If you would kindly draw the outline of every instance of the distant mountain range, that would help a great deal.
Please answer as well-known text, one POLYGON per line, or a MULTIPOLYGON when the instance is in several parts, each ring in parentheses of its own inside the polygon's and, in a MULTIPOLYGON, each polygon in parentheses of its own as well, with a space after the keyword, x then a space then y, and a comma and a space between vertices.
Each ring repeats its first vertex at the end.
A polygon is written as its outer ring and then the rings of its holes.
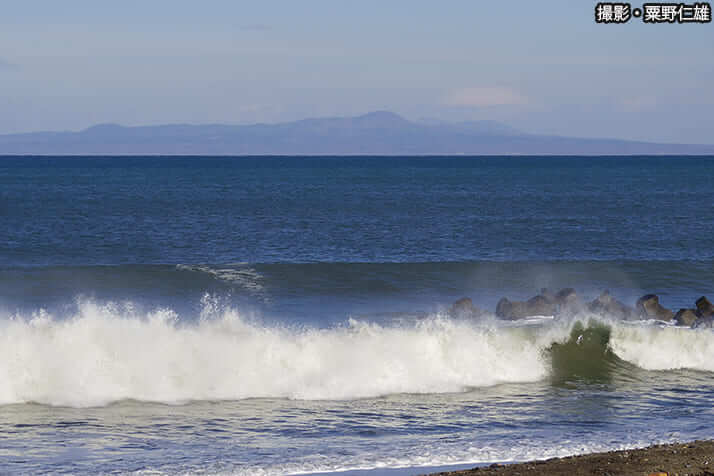
POLYGON ((374 112, 354 117, 320 118, 273 124, 235 125, 167 125, 128 127, 112 124, 97 125, 78 132, 41 132, 0 135, 0 155, 138 155, 142 154, 181 155, 429 155, 452 154, 483 155, 635 155, 643 154, 704 155, 714 154, 714 145, 665 144, 609 139, 589 139, 527 134, 495 121, 477 121, 454 123, 431 120, 410 121, 392 112, 374 112))

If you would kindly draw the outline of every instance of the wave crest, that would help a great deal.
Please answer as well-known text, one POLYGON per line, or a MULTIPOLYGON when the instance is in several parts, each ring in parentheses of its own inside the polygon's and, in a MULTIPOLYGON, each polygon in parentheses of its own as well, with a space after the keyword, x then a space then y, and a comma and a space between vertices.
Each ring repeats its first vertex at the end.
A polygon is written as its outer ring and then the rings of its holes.
MULTIPOLYGON (((75 315, 60 319, 43 311, 0 321, 0 404, 29 402, 73 406, 96 406, 127 399, 169 403, 179 403, 194 400, 232 400, 249 398, 346 399, 375 397, 398 393, 432 393, 455 392, 503 383, 539 381, 553 373, 548 351, 555 342, 568 342, 573 325, 563 322, 518 325, 450 319, 437 316, 387 326, 353 319, 340 326, 326 329, 269 326, 243 317, 234 309, 224 309, 208 298, 198 321, 186 324, 170 308, 139 315, 130 304, 122 305, 81 302, 75 315)), ((714 340, 710 331, 612 323, 608 346, 617 357, 647 370, 687 368, 714 371, 714 340)))
POLYGON ((139 316, 132 312, 131 306, 102 305, 80 302, 77 314, 69 318, 59 319, 42 311, 26 318, 18 317, 3 321, 0 332, 0 403, 38 402, 55 405, 86 406, 101 405, 124 399, 176 403, 192 400, 214 400, 262 397, 305 399, 345 399, 371 397, 397 393, 427 393, 450 392, 507 382, 540 380, 548 373, 540 354, 541 344, 518 329, 500 331, 436 317, 400 327, 389 327, 353 320, 340 327, 325 329, 301 329, 267 326, 244 319, 237 311, 229 309, 211 317, 204 316, 196 323, 184 325, 173 311, 166 309, 139 316))

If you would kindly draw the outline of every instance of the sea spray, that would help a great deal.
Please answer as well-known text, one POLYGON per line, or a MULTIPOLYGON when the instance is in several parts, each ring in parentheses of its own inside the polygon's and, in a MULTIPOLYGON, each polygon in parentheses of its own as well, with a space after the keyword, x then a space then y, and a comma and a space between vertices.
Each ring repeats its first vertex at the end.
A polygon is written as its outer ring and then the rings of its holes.
POLYGON ((570 322, 547 320, 512 323, 450 319, 438 314, 388 325, 354 319, 326 329, 267 325, 256 319, 246 319, 239 311, 206 298, 199 319, 182 319, 172 309, 162 309, 140 315, 130 303, 122 305, 80 301, 74 314, 63 318, 42 311, 0 320, 0 404, 27 402, 72 406, 96 406, 127 399, 178 404, 194 400, 235 400, 249 398, 280 398, 314 400, 347 400, 403 393, 435 393, 458 392, 505 383, 534 382, 553 376, 557 378, 608 378, 610 369, 621 359, 648 370, 683 368, 714 371, 714 336, 711 331, 686 330, 643 323, 638 325, 620 323, 590 324, 588 328, 570 322))
POLYGON ((675 326, 641 325, 621 325, 613 328, 610 345, 614 353, 619 357, 644 369, 656 371, 663 370, 686 369, 714 372, 714 332, 710 329, 692 329, 675 326))
POLYGON ((303 399, 352 399, 399 393, 431 393, 454 392, 506 382, 526 382, 540 380, 548 373, 540 351, 544 343, 527 329, 482 327, 437 316, 394 327, 356 320, 328 329, 278 327, 247 321, 234 309, 206 311, 196 323, 182 323, 173 311, 164 308, 139 317, 120 306, 84 302, 79 304, 77 314, 62 320, 44 312, 3 321, 0 335, 0 403, 36 402, 55 405, 86 406, 101 405, 124 399, 173 403, 195 400, 226 400, 259 397, 303 399))

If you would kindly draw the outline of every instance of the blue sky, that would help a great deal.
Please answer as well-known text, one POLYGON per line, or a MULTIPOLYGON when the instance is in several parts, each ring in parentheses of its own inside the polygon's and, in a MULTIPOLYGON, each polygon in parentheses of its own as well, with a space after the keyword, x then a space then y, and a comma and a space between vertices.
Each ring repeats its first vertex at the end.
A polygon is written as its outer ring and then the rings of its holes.
POLYGON ((646 25, 635 19, 624 25, 600 25, 593 22, 595 1, 487 1, 260 1, 66 1, 39 1, 7 2, 0 17, 0 133, 40 130, 78 130, 103 121, 134 125, 165 123, 233 123, 276 122, 309 117, 359 114, 374 110, 391 110, 412 119, 433 118, 448 120, 495 119, 529 132, 586 137, 615 137, 667 142, 714 143, 714 88, 714 24, 646 25))

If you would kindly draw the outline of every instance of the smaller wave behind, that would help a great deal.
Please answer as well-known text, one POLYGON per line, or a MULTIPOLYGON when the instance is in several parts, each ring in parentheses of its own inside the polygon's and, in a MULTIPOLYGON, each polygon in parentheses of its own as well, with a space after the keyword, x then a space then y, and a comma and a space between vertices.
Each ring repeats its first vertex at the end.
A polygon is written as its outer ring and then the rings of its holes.
POLYGON ((219 280, 236 285, 244 289, 253 294, 263 297, 265 293, 265 287, 263 283, 264 277, 252 267, 244 263, 236 263, 223 266, 195 265, 190 265, 180 264, 176 265, 176 269, 180 271, 185 271, 206 273, 214 277, 219 280))

